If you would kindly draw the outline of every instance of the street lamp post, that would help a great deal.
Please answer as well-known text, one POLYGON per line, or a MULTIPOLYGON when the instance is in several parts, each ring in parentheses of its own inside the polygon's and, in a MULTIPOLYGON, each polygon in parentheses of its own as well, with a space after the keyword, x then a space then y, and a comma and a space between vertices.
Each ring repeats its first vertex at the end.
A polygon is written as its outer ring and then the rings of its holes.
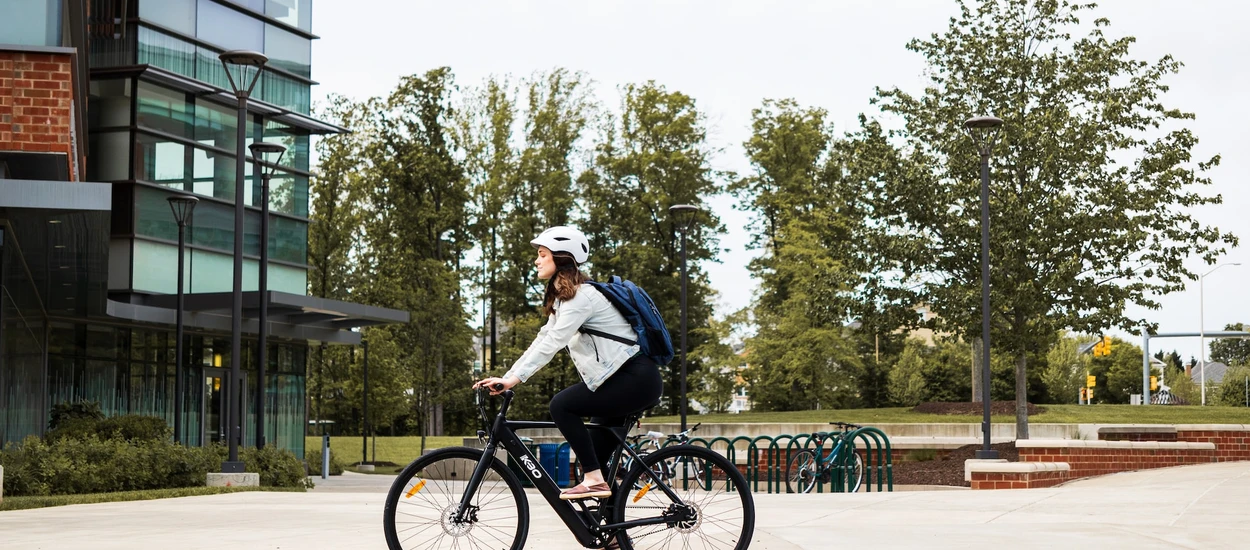
POLYGON ((997 117, 983 116, 969 119, 965 122, 965 127, 977 146, 981 157, 981 187, 980 191, 981 211, 981 266, 982 300, 982 363, 981 376, 983 411, 983 448, 975 453, 977 459, 998 459, 998 453, 991 449, 990 334, 990 304, 989 211, 989 161, 991 151, 1003 121, 997 117))
POLYGON ((242 295, 245 200, 244 191, 244 162, 247 121, 247 101, 258 80, 267 59, 264 54, 252 51, 232 50, 219 55, 231 87, 237 99, 237 128, 234 224, 233 273, 233 291, 231 313, 231 372, 227 395, 228 401, 226 414, 228 435, 228 459, 222 466, 223 473, 242 473, 245 465, 239 460, 238 447, 241 438, 242 418, 241 374, 242 352, 241 347, 242 295), (232 67, 236 70, 239 78, 236 80, 232 67))
POLYGON ((194 209, 198 202, 198 198, 184 194, 178 194, 167 198, 178 227, 178 248, 176 322, 176 363, 174 411, 174 441, 183 445, 183 417, 185 385, 184 362, 184 326, 183 322, 184 310, 184 285, 185 227, 189 224, 194 209))
POLYGON ((670 206, 669 210, 677 229, 681 234, 681 282, 680 305, 681 357, 680 370, 680 411, 681 431, 685 431, 687 427, 687 313, 687 283, 688 279, 687 264, 687 234, 692 227, 700 210, 697 206, 684 204, 670 206))
POLYGON ((1199 276, 1200 288, 1200 346, 1201 368, 1200 375, 1201 397, 1201 405, 1206 406, 1206 398, 1205 375, 1207 364, 1207 350, 1205 345, 1204 312, 1204 278, 1219 269, 1226 266, 1238 266, 1242 264, 1233 262, 1221 264, 1199 276))
POLYGON ((265 430, 266 380, 268 358, 267 351, 267 308, 269 299, 267 280, 268 258, 268 240, 270 205, 270 180, 287 148, 280 144, 264 142, 254 142, 249 148, 261 174, 262 204, 262 212, 260 232, 261 248, 258 279, 259 315, 258 354, 258 383, 255 408, 256 412, 256 448, 265 447, 265 430))

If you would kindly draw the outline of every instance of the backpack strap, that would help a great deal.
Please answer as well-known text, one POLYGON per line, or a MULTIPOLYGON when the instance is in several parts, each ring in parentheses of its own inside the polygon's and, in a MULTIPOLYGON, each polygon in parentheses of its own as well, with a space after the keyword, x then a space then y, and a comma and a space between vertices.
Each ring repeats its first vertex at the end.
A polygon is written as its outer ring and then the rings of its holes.
POLYGON ((628 345, 637 345, 639 342, 604 332, 593 329, 590 329, 583 326, 578 329, 579 332, 597 336, 619 342, 620 343, 628 345))

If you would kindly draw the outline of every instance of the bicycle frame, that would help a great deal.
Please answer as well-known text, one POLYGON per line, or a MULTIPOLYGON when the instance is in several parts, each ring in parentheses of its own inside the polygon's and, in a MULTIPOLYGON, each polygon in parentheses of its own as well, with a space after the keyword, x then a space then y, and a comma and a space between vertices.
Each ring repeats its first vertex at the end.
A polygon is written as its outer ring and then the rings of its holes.
MULTIPOLYGON (((476 493, 495 454, 501 445, 506 453, 518 461, 531 482, 582 545, 589 548, 601 546, 617 531, 638 526, 666 524, 673 520, 665 515, 620 523, 599 525, 605 514, 594 514, 583 500, 566 501, 560 499, 561 489, 539 465, 536 459, 516 434, 515 430, 556 427, 554 422, 506 420, 506 414, 514 393, 510 390, 503 392, 503 402, 493 422, 483 453, 470 478, 455 517, 455 521, 464 521, 473 497, 476 493), (580 510, 574 507, 574 503, 580 504, 580 510)), ((616 474, 621 462, 620 458, 622 449, 641 465, 641 457, 628 445, 617 427, 588 423, 587 428, 607 430, 615 436, 620 444, 611 456, 609 474, 604 478, 616 489, 616 474)), ((685 506, 684 501, 666 484, 657 479, 648 467, 642 469, 676 505, 685 506)))

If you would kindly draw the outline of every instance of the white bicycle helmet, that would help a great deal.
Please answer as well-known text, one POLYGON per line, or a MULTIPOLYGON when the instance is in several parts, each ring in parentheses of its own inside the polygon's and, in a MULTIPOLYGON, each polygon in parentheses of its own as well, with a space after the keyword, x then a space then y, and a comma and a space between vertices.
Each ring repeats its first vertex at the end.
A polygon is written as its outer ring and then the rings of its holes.
POLYGON ((563 252, 571 254, 578 264, 586 263, 589 255, 589 245, 588 240, 582 232, 570 226, 556 226, 547 229, 529 243, 536 248, 543 246, 554 252, 563 252))

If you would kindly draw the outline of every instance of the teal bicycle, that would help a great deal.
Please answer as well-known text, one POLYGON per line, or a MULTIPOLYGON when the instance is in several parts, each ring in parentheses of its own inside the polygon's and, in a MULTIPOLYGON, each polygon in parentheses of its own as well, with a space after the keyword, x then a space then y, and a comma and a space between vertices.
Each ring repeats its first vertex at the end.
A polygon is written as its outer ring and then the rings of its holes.
POLYGON ((788 462, 785 476, 787 493, 809 493, 819 484, 830 484, 836 475, 845 475, 841 487, 850 493, 858 492, 862 483, 864 472, 863 459, 859 453, 855 453, 846 435, 862 426, 841 422, 830 422, 842 430, 835 432, 819 432, 812 434, 811 440, 815 445, 814 449, 805 448, 797 451, 791 456, 788 462), (834 446, 827 454, 823 453, 825 443, 832 440, 834 446), (850 457, 843 457, 843 453, 849 453, 850 457))

